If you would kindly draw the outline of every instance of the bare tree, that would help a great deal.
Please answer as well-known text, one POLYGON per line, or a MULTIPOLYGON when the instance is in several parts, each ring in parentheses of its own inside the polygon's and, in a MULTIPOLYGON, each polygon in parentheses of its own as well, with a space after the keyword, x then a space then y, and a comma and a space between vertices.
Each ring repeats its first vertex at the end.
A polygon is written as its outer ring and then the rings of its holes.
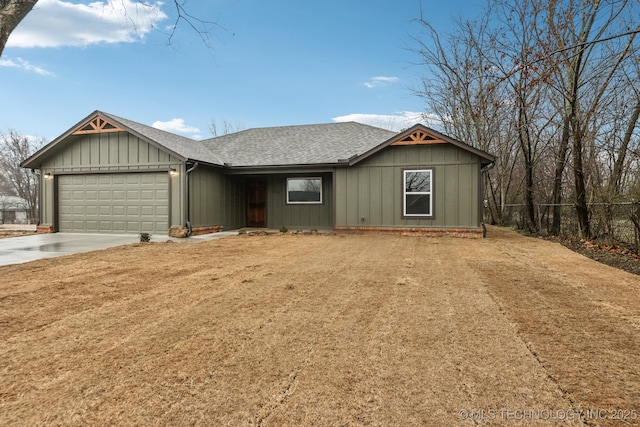
POLYGON ((524 222, 530 232, 535 233, 538 229, 537 213, 535 206, 539 184, 538 174, 539 163, 548 147, 547 137, 555 116, 549 104, 549 91, 547 83, 550 73, 546 62, 535 62, 542 55, 540 43, 542 6, 540 0, 524 0, 517 2, 495 0, 493 10, 494 22, 498 27, 493 29, 491 38, 494 42, 491 50, 484 53, 489 57, 509 98, 513 100, 511 104, 511 126, 520 151, 523 171, 523 191, 525 210, 524 222))
POLYGON ((519 155, 515 149, 516 139, 505 130, 510 108, 508 96, 495 73, 493 65, 485 54, 490 48, 491 41, 489 32, 490 14, 486 13, 477 20, 456 22, 456 30, 450 35, 439 33, 422 14, 418 21, 422 32, 414 38, 417 44, 415 50, 426 70, 419 88, 414 93, 425 101, 429 114, 436 116, 442 130, 453 137, 496 155, 496 166, 484 177, 492 223, 502 223, 504 208, 511 190, 513 173, 519 155))
POLYGON ((422 84, 416 94, 426 100, 428 111, 438 116, 446 133, 496 155, 496 168, 487 175, 490 205, 496 218, 503 218, 505 211, 498 206, 506 202, 525 205, 522 224, 532 231, 539 227, 540 219, 535 204, 553 203, 553 223, 549 229, 554 235, 560 232, 560 205, 565 197, 574 199, 579 235, 591 237, 589 202, 624 191, 626 177, 636 176, 640 170, 640 155, 635 131, 640 114, 637 34, 640 30, 636 4, 628 0, 524 0, 517 2, 502 0, 488 0, 485 12, 476 20, 457 22, 450 34, 444 35, 438 32, 422 16, 419 22, 423 31, 416 39, 421 62, 426 66, 422 84))
MULTIPOLYGON (((611 33, 619 31, 624 12, 628 12, 633 5, 628 1, 599 0, 580 2, 563 2, 555 0, 549 2, 547 10, 549 29, 556 42, 559 57, 556 66, 557 80, 564 103, 562 111, 563 121, 563 133, 560 155, 564 155, 570 145, 574 185, 574 195, 579 234, 586 238, 591 238, 590 216, 588 206, 588 169, 585 164, 585 158, 598 133, 599 116, 608 105, 606 100, 620 70, 630 59, 636 33, 631 33, 623 44, 610 49, 605 42, 597 43, 593 41, 600 40, 611 40, 611 33)), ((562 165, 559 160, 556 180, 560 179, 562 165)))
POLYGON ((11 189, 13 194, 27 201, 29 213, 31 219, 37 218, 39 181, 38 176, 30 170, 22 168, 19 164, 44 145, 45 141, 42 139, 34 139, 21 135, 14 130, 10 130, 8 134, 0 133, 0 177, 3 181, 5 185, 11 189))
POLYGON ((612 105, 615 112, 612 117, 612 122, 608 127, 611 131, 611 136, 605 140, 614 142, 609 151, 612 164, 606 193, 612 200, 624 191, 627 184, 624 179, 630 166, 629 161, 629 153, 632 148, 638 148, 633 146, 634 138, 634 133, 640 118, 640 53, 636 50, 633 54, 637 60, 629 61, 629 66, 622 68, 622 73, 615 85, 614 95, 612 105))
POLYGON ((223 119, 220 125, 216 119, 211 119, 209 129, 211 133, 214 137, 226 135, 232 133, 238 132, 245 129, 244 124, 237 122, 233 123, 225 119, 223 119))
MULTIPOLYGON (((0 0, 0 58, 10 35, 25 17, 32 11, 38 0, 0 0)), ((219 25, 215 22, 204 20, 191 14, 186 6, 187 0, 174 0, 173 3, 175 7, 176 15, 175 21, 168 36, 168 39, 170 44, 180 23, 183 22, 198 34, 205 45, 209 46, 209 38, 211 34, 210 27, 219 25)), ((140 5, 150 7, 143 0, 137 1, 140 5)), ((108 0, 110 4, 118 0, 108 0)))

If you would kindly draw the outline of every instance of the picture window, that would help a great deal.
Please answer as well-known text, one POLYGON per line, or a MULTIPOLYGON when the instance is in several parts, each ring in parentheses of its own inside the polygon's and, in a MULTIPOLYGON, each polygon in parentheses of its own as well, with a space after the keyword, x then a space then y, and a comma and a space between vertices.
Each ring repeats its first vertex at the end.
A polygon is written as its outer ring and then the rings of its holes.
POLYGON ((287 178, 287 204, 322 204, 322 178, 318 177, 310 177, 306 178, 287 178))

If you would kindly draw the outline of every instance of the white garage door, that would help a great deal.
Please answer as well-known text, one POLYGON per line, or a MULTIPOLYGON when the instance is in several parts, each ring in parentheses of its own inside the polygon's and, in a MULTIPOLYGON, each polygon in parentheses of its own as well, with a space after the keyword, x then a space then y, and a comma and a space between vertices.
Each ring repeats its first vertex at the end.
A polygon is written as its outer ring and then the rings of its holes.
POLYGON ((109 174, 63 175, 58 178, 58 219, 59 231, 70 232, 123 233, 166 233, 168 229, 169 191, 169 178, 167 173, 129 173, 127 174, 109 174))

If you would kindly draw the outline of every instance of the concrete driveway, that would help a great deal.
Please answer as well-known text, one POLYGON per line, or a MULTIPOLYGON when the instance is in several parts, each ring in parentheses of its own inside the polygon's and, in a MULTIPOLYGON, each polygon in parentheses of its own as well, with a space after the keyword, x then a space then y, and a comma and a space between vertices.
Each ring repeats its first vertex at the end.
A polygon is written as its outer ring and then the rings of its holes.
MULTIPOLYGON (((105 249, 111 247, 139 242, 139 234, 121 234, 117 235, 105 234, 57 233, 52 233, 0 239, 0 266, 23 263, 40 259, 63 256, 83 252, 105 249)), ((153 235, 151 239, 152 242, 164 242, 168 240, 190 243, 214 239, 237 234, 237 231, 228 231, 180 239, 153 235)))

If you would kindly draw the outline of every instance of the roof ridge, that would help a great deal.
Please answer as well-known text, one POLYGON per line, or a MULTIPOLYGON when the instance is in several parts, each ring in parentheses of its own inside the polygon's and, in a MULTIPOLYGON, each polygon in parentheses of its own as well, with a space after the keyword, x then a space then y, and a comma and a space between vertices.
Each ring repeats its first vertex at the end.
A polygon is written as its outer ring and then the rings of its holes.
POLYGON ((355 125, 360 126, 378 131, 385 131, 390 133, 388 134, 397 134, 397 132, 387 129, 351 120, 352 121, 336 122, 330 122, 311 124, 282 125, 278 126, 264 126, 245 129, 235 132, 233 132, 222 135, 215 136, 201 140, 202 142, 206 143, 213 142, 214 140, 232 136, 250 132, 258 132, 271 130, 271 131, 280 129, 284 130, 289 129, 299 128, 299 129, 303 128, 307 129, 316 127, 324 127, 329 126, 333 127, 347 125, 355 125))

